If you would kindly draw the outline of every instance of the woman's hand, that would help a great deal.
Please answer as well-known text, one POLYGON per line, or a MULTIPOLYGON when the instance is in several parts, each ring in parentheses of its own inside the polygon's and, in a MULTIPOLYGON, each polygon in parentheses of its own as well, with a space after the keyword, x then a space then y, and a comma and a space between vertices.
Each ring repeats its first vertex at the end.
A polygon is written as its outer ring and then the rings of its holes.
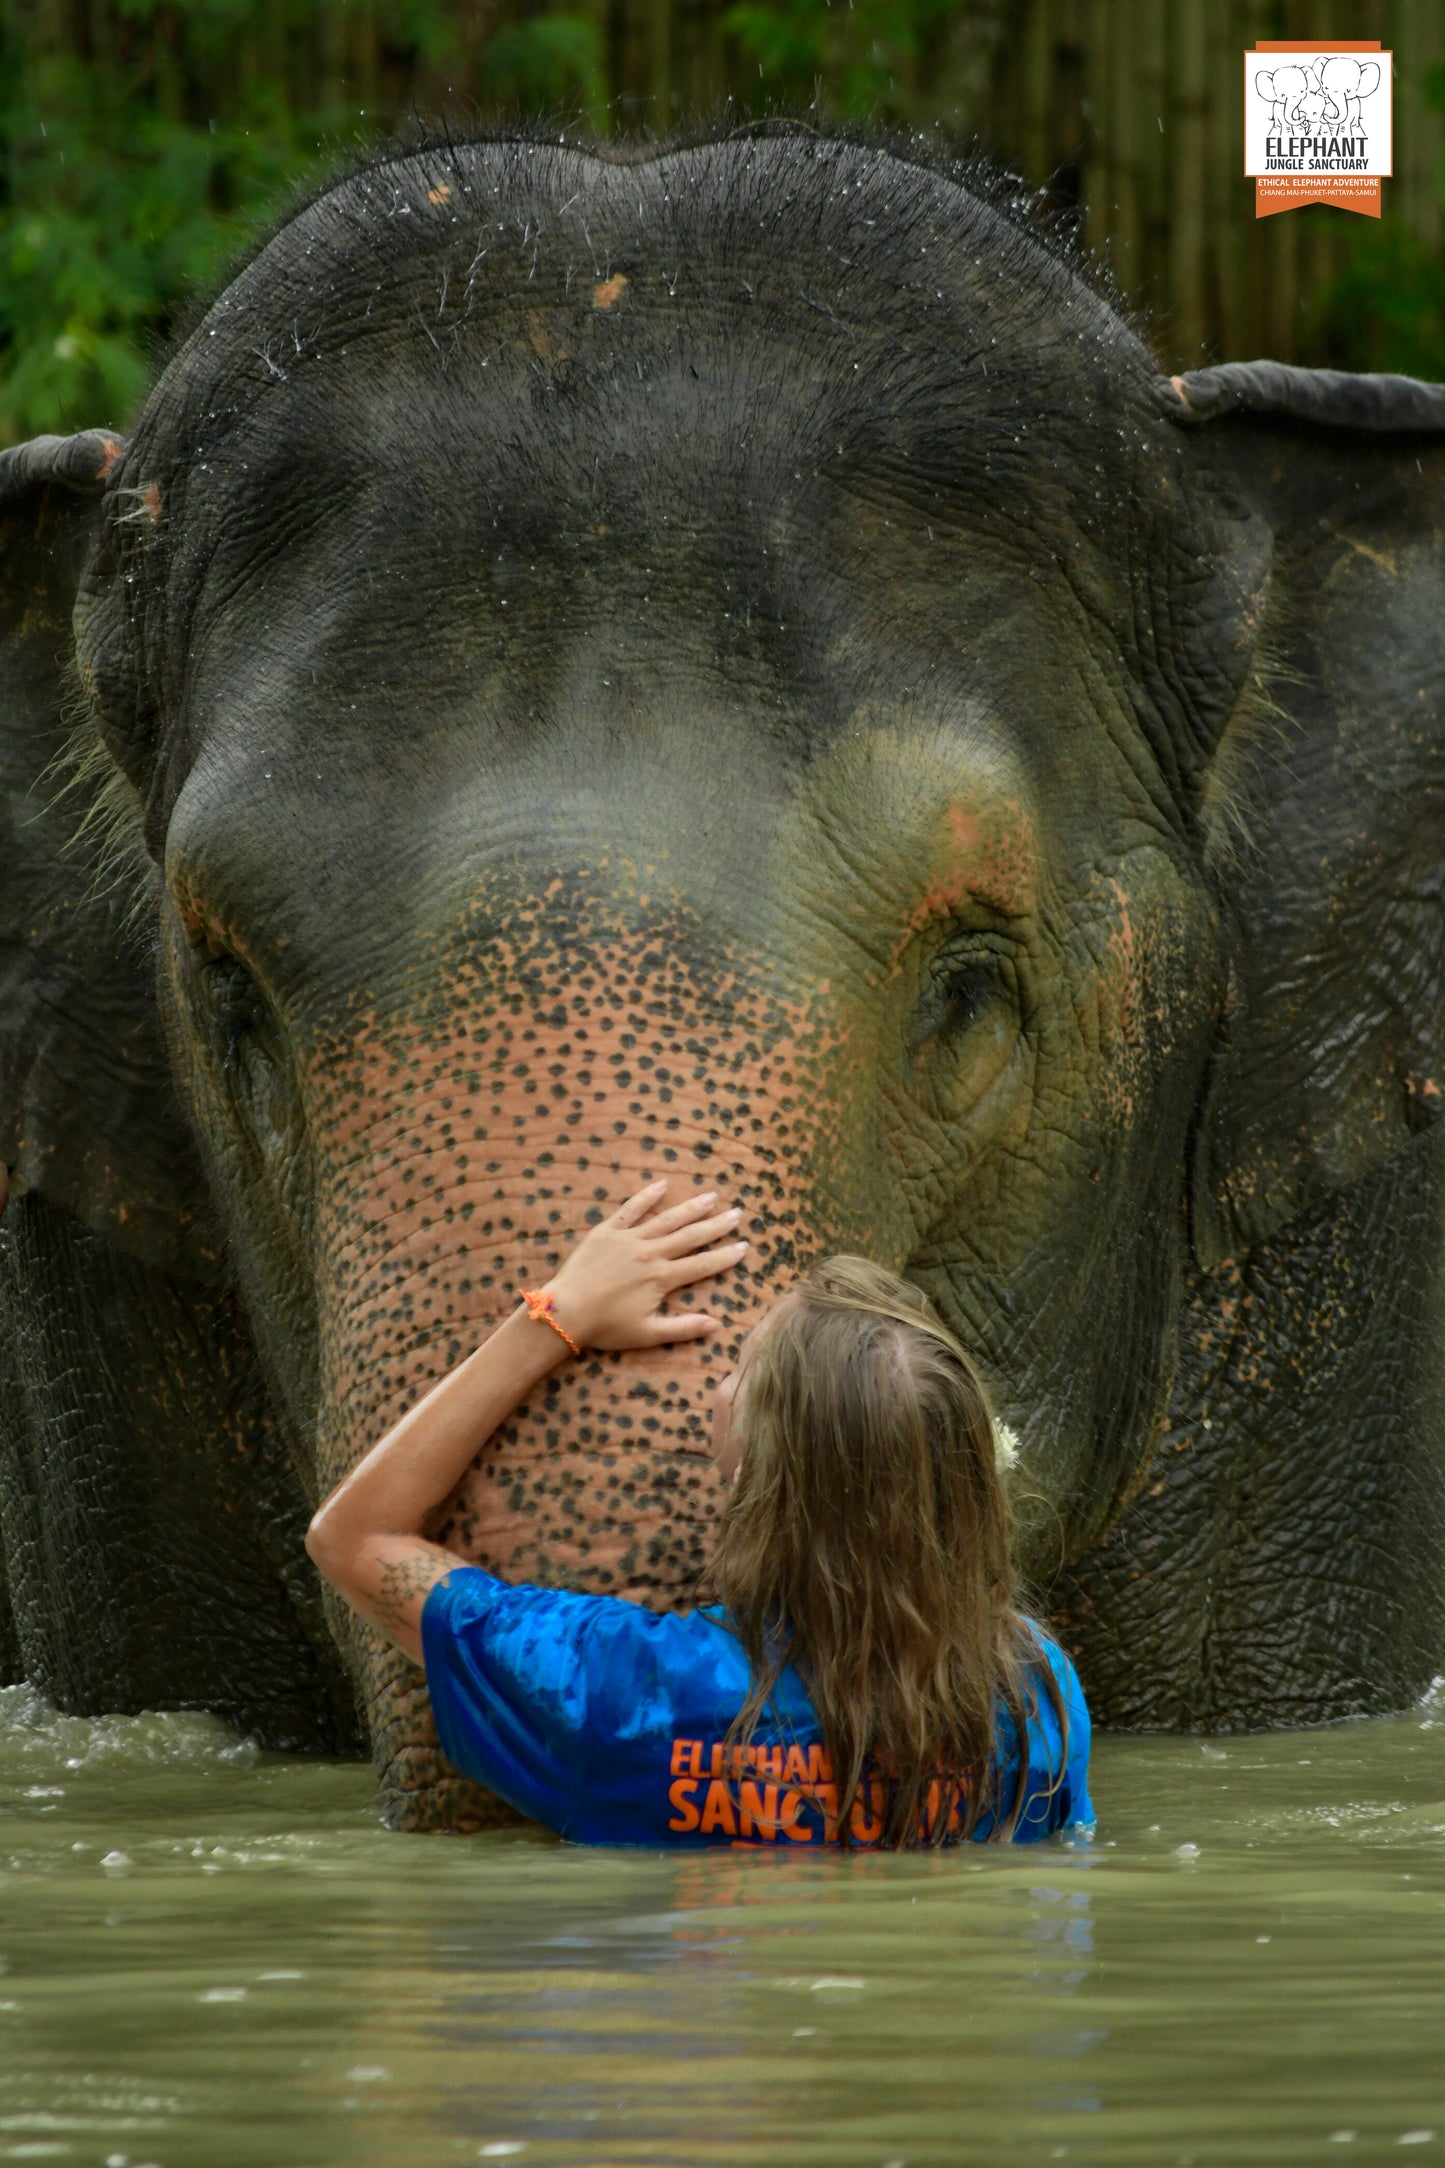
POLYGON ((747 1252, 747 1240, 732 1239, 742 1214, 738 1208, 717 1211, 717 1194, 705 1191, 662 1211, 667 1182, 658 1180, 632 1196, 586 1235, 547 1286, 559 1322, 580 1346, 609 1350, 640 1348, 704 1336, 713 1329, 714 1319, 704 1311, 665 1315, 658 1307, 669 1294, 734 1267, 747 1252))

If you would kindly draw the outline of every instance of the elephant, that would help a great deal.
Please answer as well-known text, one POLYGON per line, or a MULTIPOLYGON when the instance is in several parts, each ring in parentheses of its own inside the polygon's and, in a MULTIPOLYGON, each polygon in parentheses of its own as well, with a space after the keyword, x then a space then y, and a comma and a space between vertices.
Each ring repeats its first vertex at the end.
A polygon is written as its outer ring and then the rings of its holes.
POLYGON ((179 339, 133 427, 38 439, 0 454, 6 846, 0 888, 0 1152, 13 1181, 0 1258, 7 1335, 0 1496, 15 1663, 67 1708, 204 1705, 278 1744, 371 1749, 393 1826, 481 1828, 504 1812, 440 1762, 419 1672, 320 1597, 299 1540, 311 1503, 618 1198, 655 1175, 744 1205, 754 1243, 706 1343, 572 1363, 482 1449, 434 1532, 493 1571, 669 1607, 692 1602, 723 1496, 703 1436, 707 1395, 766 1301, 820 1254, 863 1251, 925 1287, 978 1364, 1017 1452, 1009 1478, 1023 1564, 1106 1725, 1214 1731, 1311 1724, 1408 1705, 1445 1651, 1442 1227, 1445 387, 1253 361, 1165 376, 1084 259, 988 166, 777 122, 655 146, 510 132, 392 148, 334 178, 283 218, 179 339))
POLYGON ((1324 117, 1330 128, 1356 136, 1364 135, 1361 99, 1372 95, 1380 83, 1381 71, 1378 62, 1362 62, 1351 55, 1331 55, 1321 61, 1317 68, 1317 81, 1324 98, 1324 117))
POLYGON ((1270 127, 1281 132, 1306 123, 1305 102, 1318 88, 1310 73, 1300 66, 1290 64, 1271 71, 1257 71, 1255 78, 1256 93, 1271 105, 1270 127))

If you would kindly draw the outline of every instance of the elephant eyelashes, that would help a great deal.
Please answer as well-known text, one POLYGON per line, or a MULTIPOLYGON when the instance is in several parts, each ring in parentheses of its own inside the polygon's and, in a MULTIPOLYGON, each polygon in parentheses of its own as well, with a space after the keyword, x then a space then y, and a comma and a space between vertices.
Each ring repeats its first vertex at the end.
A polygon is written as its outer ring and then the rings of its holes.
POLYGON ((943 956, 936 961, 920 1001, 908 1042, 916 1049, 935 1039, 946 1040, 964 1031, 997 1004, 1000 990, 995 970, 989 962, 976 957, 943 956))
POLYGON ((239 959, 224 952, 204 962, 201 974, 202 997, 207 1008, 212 1048, 226 1082, 225 1093, 263 1163, 293 1165, 304 1133, 286 1036, 260 985, 239 959))
POLYGON ((975 1021, 992 1005, 997 995, 997 986, 990 972, 981 965, 955 969, 948 974, 944 989, 947 1008, 944 1030, 962 1028, 975 1021))
POLYGON ((205 984, 212 1007, 213 1022, 223 1068, 230 1071, 237 1065, 244 1045, 264 1020, 265 1005, 259 989, 244 965, 232 956, 223 955, 207 963, 204 969, 205 984))

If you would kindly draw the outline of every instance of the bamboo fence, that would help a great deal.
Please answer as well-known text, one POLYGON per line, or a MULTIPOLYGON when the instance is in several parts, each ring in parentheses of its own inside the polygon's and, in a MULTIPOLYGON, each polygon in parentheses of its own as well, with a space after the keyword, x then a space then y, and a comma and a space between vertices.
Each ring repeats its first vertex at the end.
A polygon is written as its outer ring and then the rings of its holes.
POLYGON ((1320 314, 1360 239, 1358 215, 1320 205, 1256 220, 1253 184, 1243 178, 1242 54, 1260 38, 1376 38, 1395 55, 1394 176, 1384 184, 1384 220, 1398 223, 1437 257, 1441 247, 1442 114, 1426 105, 1427 72, 1445 61, 1445 0, 1087 0, 1028 0, 1019 28, 1001 42, 988 110, 977 121, 985 145, 1081 208, 1087 240, 1106 254, 1122 287, 1148 305, 1161 357, 1175 365, 1258 355, 1317 363, 1330 333, 1320 314))

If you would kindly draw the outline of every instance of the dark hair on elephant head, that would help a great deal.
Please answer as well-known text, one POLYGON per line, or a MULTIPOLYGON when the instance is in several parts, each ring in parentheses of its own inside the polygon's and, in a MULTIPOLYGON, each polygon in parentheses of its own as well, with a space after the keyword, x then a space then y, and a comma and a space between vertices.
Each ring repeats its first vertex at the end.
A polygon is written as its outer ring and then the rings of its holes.
POLYGON ((185 347, 216 301, 284 231, 315 206, 356 181, 420 162, 430 171, 451 166, 454 178, 477 153, 511 147, 530 157, 559 150, 585 156, 608 168, 640 168, 724 144, 790 143, 806 155, 829 149, 852 150, 865 160, 888 159, 895 167, 937 177, 981 203, 1061 262, 1143 338, 1147 319, 1119 284, 1107 259, 1084 246, 1082 208, 1063 203, 981 150, 964 151, 945 133, 863 126, 815 114, 776 114, 737 122, 724 112, 712 117, 664 134, 600 136, 585 121, 522 119, 503 124, 457 128, 416 113, 384 140, 361 147, 320 176, 298 183, 270 218, 227 260, 212 283, 196 292, 176 322, 160 362, 164 368, 185 347))
POLYGON ((809 1688, 837 1786, 828 1816, 847 1845, 864 1790, 887 1847, 965 1839, 989 1816, 991 1837, 1008 1840, 1027 1788, 1029 1718, 1042 1691, 1067 1737, 1067 1718, 1054 1677, 1019 1609, 993 1418, 977 1370, 919 1289, 869 1260, 841 1254, 819 1265, 776 1303, 755 1334, 739 1383, 734 1419, 741 1437, 741 1464, 707 1576, 750 1660, 751 1690, 729 1733, 728 1749, 748 1744, 787 1665, 795 1665, 809 1688), (1011 1790, 995 1749, 1001 1710, 1022 1747, 1011 1790))

